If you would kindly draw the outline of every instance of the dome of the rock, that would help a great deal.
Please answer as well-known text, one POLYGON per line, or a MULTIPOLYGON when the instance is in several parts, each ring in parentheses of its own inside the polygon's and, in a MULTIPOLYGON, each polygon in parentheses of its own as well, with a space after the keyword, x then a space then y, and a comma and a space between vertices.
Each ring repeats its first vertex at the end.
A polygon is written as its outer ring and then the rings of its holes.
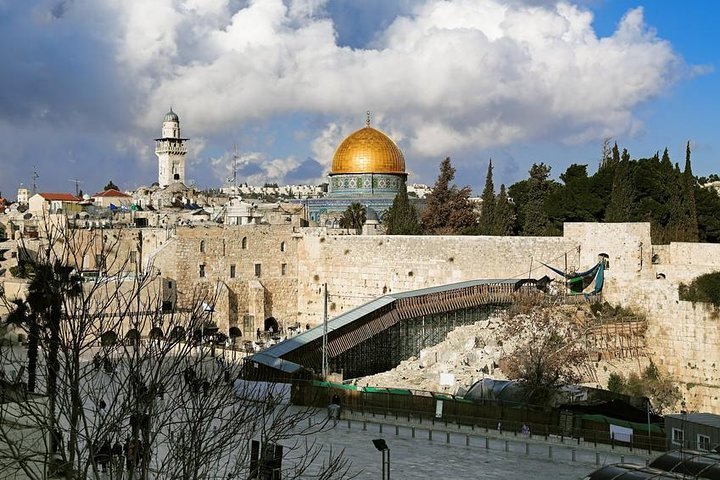
POLYGON ((331 174, 362 173, 378 173, 405 174, 405 161, 402 153, 395 143, 385 134, 369 126, 365 126, 348 136, 340 145, 333 156, 331 174))

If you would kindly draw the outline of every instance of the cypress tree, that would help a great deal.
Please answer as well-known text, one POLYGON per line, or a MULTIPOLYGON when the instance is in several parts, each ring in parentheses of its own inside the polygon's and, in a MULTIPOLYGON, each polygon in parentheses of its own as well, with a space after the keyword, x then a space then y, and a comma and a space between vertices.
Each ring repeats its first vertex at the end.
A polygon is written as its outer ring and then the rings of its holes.
POLYGON ((665 147, 660 164, 660 194, 658 199, 663 207, 664 211, 653 212, 659 231, 659 243, 666 244, 681 239, 683 235, 682 231, 685 225, 683 209, 681 202, 680 179, 679 166, 673 165, 669 157, 668 149, 665 147), (660 216, 655 216, 656 212, 660 216))
POLYGON ((490 158, 485 185, 482 195, 482 205, 478 225, 478 233, 481 235, 492 235, 494 230, 496 220, 495 217, 495 200, 496 202, 492 173, 493 169, 492 165, 492 161, 490 158))
POLYGON ((528 236, 540 236, 546 234, 548 225, 548 217, 545 210, 545 201, 549 192, 550 186, 549 176, 551 168, 543 163, 533 165, 529 171, 530 175, 528 182, 527 202, 524 206, 524 223, 522 226, 522 234, 528 236))
POLYGON ((619 164, 620 160, 620 154, 617 142, 615 142, 613 147, 612 150, 612 161, 613 165, 615 165, 619 164))
POLYGON ((505 185, 502 183, 495 207, 494 213, 495 217, 494 218, 493 235, 506 236, 513 235, 515 231, 516 216, 514 207, 510 202, 507 194, 505 185))
POLYGON ((599 166, 600 170, 604 168, 610 164, 612 159, 611 157, 610 138, 609 136, 603 140, 603 143, 601 149, 601 156, 599 166))
POLYGON ((396 196, 392 205, 383 218, 383 222, 386 227, 386 233, 389 235, 417 235, 421 234, 421 228, 418 221, 417 212, 414 205, 409 201, 406 184, 403 182, 401 189, 396 196))
POLYGON ((424 232, 430 234, 460 234, 469 232, 476 227, 477 219, 473 205, 469 200, 470 194, 469 186, 459 189, 455 185, 450 183, 454 178, 455 170, 451 164, 449 156, 441 162, 439 175, 432 192, 426 198, 426 205, 421 217, 421 224, 424 232))
POLYGON ((630 159, 627 149, 624 149, 619 163, 616 168, 612 188, 610 202, 607 209, 606 216, 606 221, 611 222, 628 222, 633 220, 631 214, 634 197, 634 190, 632 182, 630 159))
POLYGON ((683 193, 682 198, 685 204, 687 218, 686 237, 686 241, 695 242, 699 241, 699 231, 697 213, 697 208, 695 196, 695 186, 696 182, 692 172, 691 161, 691 155, 690 142, 688 141, 686 147, 686 154, 685 165, 682 178, 683 193))

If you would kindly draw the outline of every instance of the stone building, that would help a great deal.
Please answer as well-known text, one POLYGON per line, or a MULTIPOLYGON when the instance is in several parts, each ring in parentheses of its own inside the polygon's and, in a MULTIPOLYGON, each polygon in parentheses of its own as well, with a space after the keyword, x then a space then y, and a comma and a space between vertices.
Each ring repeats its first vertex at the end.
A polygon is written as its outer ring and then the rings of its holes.
POLYGON ((29 211, 37 214, 48 213, 61 213, 78 212, 82 209, 79 206, 80 198, 68 193, 56 193, 38 193, 32 196, 28 201, 29 207, 29 211))

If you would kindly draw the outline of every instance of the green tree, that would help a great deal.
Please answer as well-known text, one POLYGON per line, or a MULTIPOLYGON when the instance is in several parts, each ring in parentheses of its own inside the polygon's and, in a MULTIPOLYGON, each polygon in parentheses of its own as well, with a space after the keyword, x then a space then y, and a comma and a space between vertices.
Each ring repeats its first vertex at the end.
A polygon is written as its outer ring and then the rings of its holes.
POLYGON ((414 206, 409 200, 406 183, 403 183, 400 192, 396 195, 392 205, 383 218, 383 222, 386 227, 386 233, 389 235, 419 235, 422 231, 418 219, 417 211, 414 206))
POLYGON ((694 190, 694 199, 695 197, 699 234, 699 241, 706 242, 720 243, 720 197, 714 188, 695 185, 694 190))
POLYGON ((516 230, 516 214, 514 206, 509 200, 504 183, 503 185, 502 183, 495 207, 494 222, 492 233, 493 235, 506 236, 513 235, 516 230))
POLYGON ((508 188, 508 197, 512 198, 514 206, 516 218, 516 233, 522 233, 521 230, 525 222, 525 211, 524 206, 527 202, 528 198, 528 187, 529 181, 525 179, 515 183, 508 188))
POLYGON ((672 175, 673 169, 669 161, 663 166, 658 152, 652 158, 640 159, 635 162, 631 179, 635 193, 631 208, 631 221, 649 222, 651 226, 651 237, 653 244, 659 244, 666 243, 668 238, 666 226, 670 217, 671 205, 668 196, 669 190, 665 184, 672 175))
POLYGON ((104 191, 111 190, 118 190, 119 192, 119 188, 118 186, 114 184, 112 180, 110 180, 105 186, 103 189, 104 191))
POLYGON ((639 375, 637 372, 630 372, 627 378, 621 373, 611 373, 608 380, 608 390, 617 393, 628 395, 635 397, 649 397, 658 413, 662 413, 662 411, 673 407, 681 398, 679 390, 669 377, 661 373, 655 364, 651 362, 639 375))
POLYGON ((579 372, 587 360, 587 349, 582 340, 585 334, 580 324, 572 320, 570 312, 536 306, 526 310, 521 307, 516 310, 508 310, 503 313, 502 329, 498 333, 498 338, 504 342, 515 343, 515 348, 503 361, 503 371, 509 379, 521 381, 526 389, 526 393, 530 400, 539 404, 547 401, 558 387, 578 382, 580 378, 579 372))
POLYGON ((451 235, 469 233, 476 227, 477 219, 472 202, 469 199, 471 191, 469 187, 460 188, 451 183, 455 175, 455 169, 452 167, 449 156, 441 162, 439 175, 432 192, 426 198, 426 205, 421 217, 421 224, 425 233, 432 234, 447 234, 451 235))
MULTIPOLYGON (((597 194, 595 178, 588 177, 585 165, 572 164, 564 173, 560 175, 563 185, 554 184, 549 193, 544 205, 550 223, 548 233, 555 235, 562 235, 562 224, 569 221, 580 222, 593 222, 601 219, 605 208, 606 199, 597 194)), ((612 165, 608 165, 600 171, 604 173, 613 169, 612 165)), ((605 175, 598 175, 596 180, 601 180, 605 175)))
POLYGON ((340 221, 340 228, 353 229, 359 234, 362 232, 362 228, 366 220, 366 210, 365 206, 357 202, 352 202, 342 214, 340 221))
POLYGON ((663 180, 660 199, 663 201, 667 208, 665 216, 658 219, 658 226, 663 232, 662 237, 662 243, 669 243, 678 239, 682 239, 684 235, 683 231, 687 225, 685 214, 682 202, 681 177, 679 166, 673 166, 669 156, 668 149, 665 147, 660 164, 660 169, 663 180))
POLYGON ((632 167, 628 150, 624 148, 620 161, 616 167, 614 175, 610 197, 610 201, 605 214, 605 217, 608 222, 628 222, 632 220, 632 210, 634 199, 634 190, 631 173, 632 167))
POLYGON ((549 220, 545 208, 545 201, 551 189, 551 184, 549 177, 551 167, 542 163, 533 165, 530 170, 530 177, 528 180, 527 201, 523 207, 524 213, 524 222, 522 226, 522 234, 528 236, 541 236, 547 234, 549 220))
POLYGON ((617 393, 622 393, 625 388, 625 381, 624 377, 621 373, 617 373, 613 372, 609 374, 608 380, 607 389, 612 392, 617 393))
POLYGON ((603 169, 607 166, 609 166, 612 160, 612 151, 610 145, 611 138, 606 136, 603 140, 601 151, 601 155, 599 165, 599 169, 603 169))
POLYGON ((612 164, 615 165, 619 164, 619 163, 621 159, 619 150, 618 146, 616 141, 612 149, 612 164))
POLYGON ((682 176, 682 199, 684 206, 686 219, 685 240, 691 242, 695 242, 699 241, 699 233, 697 209, 695 194, 695 190, 696 180, 692 172, 690 142, 688 141, 686 147, 686 156, 684 170, 682 176))
POLYGON ((493 180, 493 174, 492 159, 490 159, 488 167, 484 190, 483 189, 482 197, 481 212, 479 218, 477 232, 481 235, 493 235, 494 233, 496 221, 495 214, 495 203, 496 201, 493 180))

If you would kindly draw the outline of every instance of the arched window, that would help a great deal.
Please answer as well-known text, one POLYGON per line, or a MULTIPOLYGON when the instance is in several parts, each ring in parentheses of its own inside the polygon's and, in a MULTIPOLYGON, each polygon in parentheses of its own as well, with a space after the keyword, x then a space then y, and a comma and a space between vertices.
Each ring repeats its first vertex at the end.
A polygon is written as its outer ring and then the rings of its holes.
POLYGON ((205 241, 201 239, 199 249, 200 253, 204 253, 205 251, 205 241))
POLYGON ((284 241, 282 241, 280 245, 280 251, 283 252, 285 251, 286 245, 284 241))
POLYGON ((247 249, 247 243, 248 245, 247 237, 243 237, 241 245, 242 250, 243 249, 247 249))

